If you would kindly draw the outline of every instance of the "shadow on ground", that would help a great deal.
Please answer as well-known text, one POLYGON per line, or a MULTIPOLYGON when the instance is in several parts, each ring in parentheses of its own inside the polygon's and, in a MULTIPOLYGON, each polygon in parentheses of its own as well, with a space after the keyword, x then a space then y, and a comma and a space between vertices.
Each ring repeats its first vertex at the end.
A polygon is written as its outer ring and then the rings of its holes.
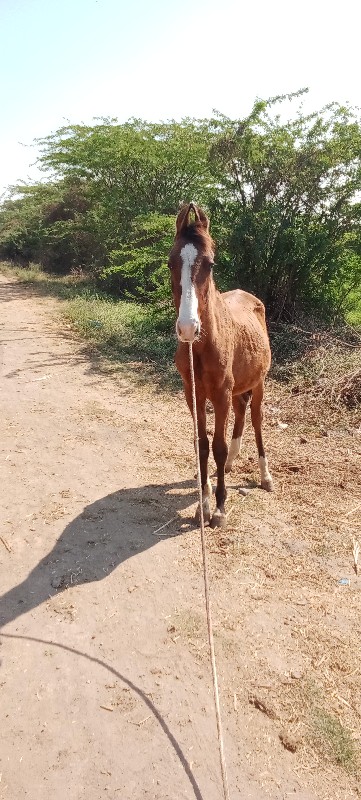
POLYGON ((24 641, 30 643, 44 645, 60 649, 74 656, 83 658, 104 669, 121 681, 132 691, 139 696, 149 710, 154 716, 174 750, 188 778, 193 790, 196 800, 205 800, 205 799, 193 774, 192 770, 182 749, 169 727, 167 723, 152 700, 138 685, 101 659, 65 645, 54 641, 14 634, 1 633, 1 637, 11 640, 24 641))
POLYGON ((177 521, 178 514, 196 500, 196 494, 183 493, 185 489, 194 488, 194 484, 187 481, 178 484, 149 485, 138 488, 120 490, 86 507, 81 514, 68 524, 53 548, 30 573, 27 578, 0 598, 0 627, 13 621, 71 586, 102 580, 122 563, 153 546, 160 540, 153 532, 171 518, 175 518, 173 525, 162 530, 162 538, 172 535, 184 523, 192 524, 192 519, 183 516, 177 521))
MULTIPOLYGON (((102 580, 123 562, 156 545, 159 539, 153 532, 169 519, 169 515, 176 518, 169 530, 166 526, 161 533, 163 539, 178 532, 181 523, 191 522, 190 518, 180 517, 179 512, 187 507, 195 500, 195 496, 181 492, 195 486, 189 482, 175 484, 153 485, 137 488, 120 490, 86 507, 80 515, 67 525, 54 547, 36 566, 25 580, 13 588, 0 598, 0 628, 59 594, 71 585, 77 585, 102 580)), ((134 682, 101 659, 57 642, 14 634, 1 631, 1 637, 50 645, 66 651, 70 654, 84 658, 113 674, 138 695, 154 716, 174 750, 187 776, 196 800, 205 800, 181 747, 154 703, 134 682)))

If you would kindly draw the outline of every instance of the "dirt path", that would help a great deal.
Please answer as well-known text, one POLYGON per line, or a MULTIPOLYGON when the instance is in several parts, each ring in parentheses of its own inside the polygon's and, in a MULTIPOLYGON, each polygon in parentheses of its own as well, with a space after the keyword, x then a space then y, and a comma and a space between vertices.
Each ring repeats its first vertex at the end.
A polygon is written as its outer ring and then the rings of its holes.
MULTIPOLYGON (((6 800, 64 800, 138 800, 142 798, 216 800, 222 797, 206 635, 198 534, 189 521, 195 498, 190 420, 182 398, 165 399, 134 388, 130 381, 104 374, 99 365, 57 320, 57 303, 3 277, 0 281, 0 402, 1 626, 1 768, 0 797, 6 800), (154 531, 171 519, 171 523, 155 536, 154 531)), ((288 560, 277 593, 277 568, 291 553, 302 561, 307 553, 284 508, 257 489, 243 517, 245 530, 252 523, 255 550, 275 547, 274 555, 255 567, 248 539, 212 533, 215 550, 211 554, 212 588, 231 800, 356 798, 355 778, 334 771, 327 762, 312 770, 300 751, 281 743, 283 725, 293 720, 276 703, 299 683, 312 659, 292 634, 309 620, 307 576, 285 587, 288 560), (275 690, 276 701, 263 700, 266 688, 275 690)), ((345 608, 334 626, 351 626, 352 612, 345 608)), ((235 515, 242 514, 242 499, 234 491, 235 515)), ((360 601, 359 586, 355 582, 352 610, 360 601)), ((329 579, 335 583, 338 574, 334 560, 329 579)))

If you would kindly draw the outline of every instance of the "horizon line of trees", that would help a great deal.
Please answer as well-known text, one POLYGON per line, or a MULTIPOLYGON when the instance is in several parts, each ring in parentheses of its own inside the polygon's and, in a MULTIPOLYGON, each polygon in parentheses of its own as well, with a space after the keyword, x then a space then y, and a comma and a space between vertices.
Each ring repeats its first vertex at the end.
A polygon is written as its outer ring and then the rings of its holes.
POLYGON ((37 261, 45 270, 62 274, 82 270, 92 275, 100 287, 116 296, 153 304, 166 302, 170 296, 167 261, 174 234, 175 217, 182 202, 194 200, 210 214, 212 235, 217 245, 216 281, 222 290, 239 286, 258 295, 265 303, 271 320, 295 320, 301 313, 333 318, 343 315, 361 296, 361 123, 354 109, 333 103, 318 112, 305 115, 300 107, 292 118, 284 122, 275 107, 297 99, 304 93, 255 102, 249 116, 234 121, 218 113, 206 120, 185 119, 180 122, 151 123, 133 118, 122 125, 113 119, 96 120, 94 125, 67 125, 36 143, 40 146, 39 165, 47 177, 44 182, 14 186, 0 208, 0 257, 25 265, 37 261))

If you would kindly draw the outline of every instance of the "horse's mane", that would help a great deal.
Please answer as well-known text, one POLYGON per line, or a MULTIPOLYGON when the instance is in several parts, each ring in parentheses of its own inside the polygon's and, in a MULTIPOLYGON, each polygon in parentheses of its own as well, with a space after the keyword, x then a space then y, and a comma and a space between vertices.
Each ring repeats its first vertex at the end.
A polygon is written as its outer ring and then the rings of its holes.
POLYGON ((212 238, 201 223, 197 221, 191 221, 187 226, 182 229, 180 236, 183 240, 190 243, 194 243, 200 246, 206 251, 210 250, 214 250, 215 244, 212 239, 212 238))

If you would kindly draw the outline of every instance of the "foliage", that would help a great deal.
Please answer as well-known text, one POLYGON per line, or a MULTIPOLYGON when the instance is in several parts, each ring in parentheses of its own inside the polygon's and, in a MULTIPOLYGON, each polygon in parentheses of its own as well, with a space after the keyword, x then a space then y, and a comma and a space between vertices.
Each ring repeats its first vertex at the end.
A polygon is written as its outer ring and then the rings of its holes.
POLYGON ((353 110, 334 104, 316 113, 304 116, 301 109, 288 122, 276 112, 277 104, 299 99, 300 94, 256 102, 247 118, 233 121, 217 113, 212 119, 153 124, 134 119, 122 124, 110 119, 99 120, 93 125, 67 125, 39 142, 41 150, 40 163, 48 178, 43 184, 15 187, 0 210, 0 256, 25 264, 38 260, 46 269, 64 273, 81 268, 95 275, 100 286, 122 297, 145 302, 167 302, 169 291, 166 264, 174 229, 174 221, 180 202, 193 199, 210 211, 213 235, 217 243, 217 279, 221 288, 243 287, 264 299, 271 319, 295 320, 301 313, 331 318, 353 313, 361 307, 361 167, 361 124, 353 110))
POLYGON ((15 187, 1 208, 0 223, 0 247, 1 255, 18 263, 27 264, 31 261, 37 262, 50 271, 66 273, 80 266, 91 267, 97 255, 104 258, 104 252, 95 238, 89 220, 90 201, 86 186, 79 181, 64 179, 63 181, 20 187, 15 187))
POLYGON ((337 313, 343 309, 351 292, 361 284, 361 239, 360 235, 361 207, 357 197, 361 187, 360 153, 361 149, 361 127, 351 110, 333 104, 319 113, 304 116, 299 112, 294 120, 284 123, 271 111, 277 99, 268 103, 257 102, 249 117, 241 121, 223 120, 223 132, 212 148, 212 164, 218 168, 218 180, 222 182, 222 189, 212 205, 216 223, 226 215, 228 223, 220 234, 221 256, 226 259, 220 266, 225 285, 241 285, 262 297, 275 318, 297 316, 301 309, 337 313))
POLYGON ((127 243, 116 250, 110 252, 109 257, 110 265, 102 270, 100 277, 106 288, 112 291, 117 290, 120 295, 132 299, 140 299, 145 302, 170 299, 170 290, 167 265, 165 259, 165 254, 170 250, 174 236, 174 217, 156 214, 136 217, 133 221, 127 243))

